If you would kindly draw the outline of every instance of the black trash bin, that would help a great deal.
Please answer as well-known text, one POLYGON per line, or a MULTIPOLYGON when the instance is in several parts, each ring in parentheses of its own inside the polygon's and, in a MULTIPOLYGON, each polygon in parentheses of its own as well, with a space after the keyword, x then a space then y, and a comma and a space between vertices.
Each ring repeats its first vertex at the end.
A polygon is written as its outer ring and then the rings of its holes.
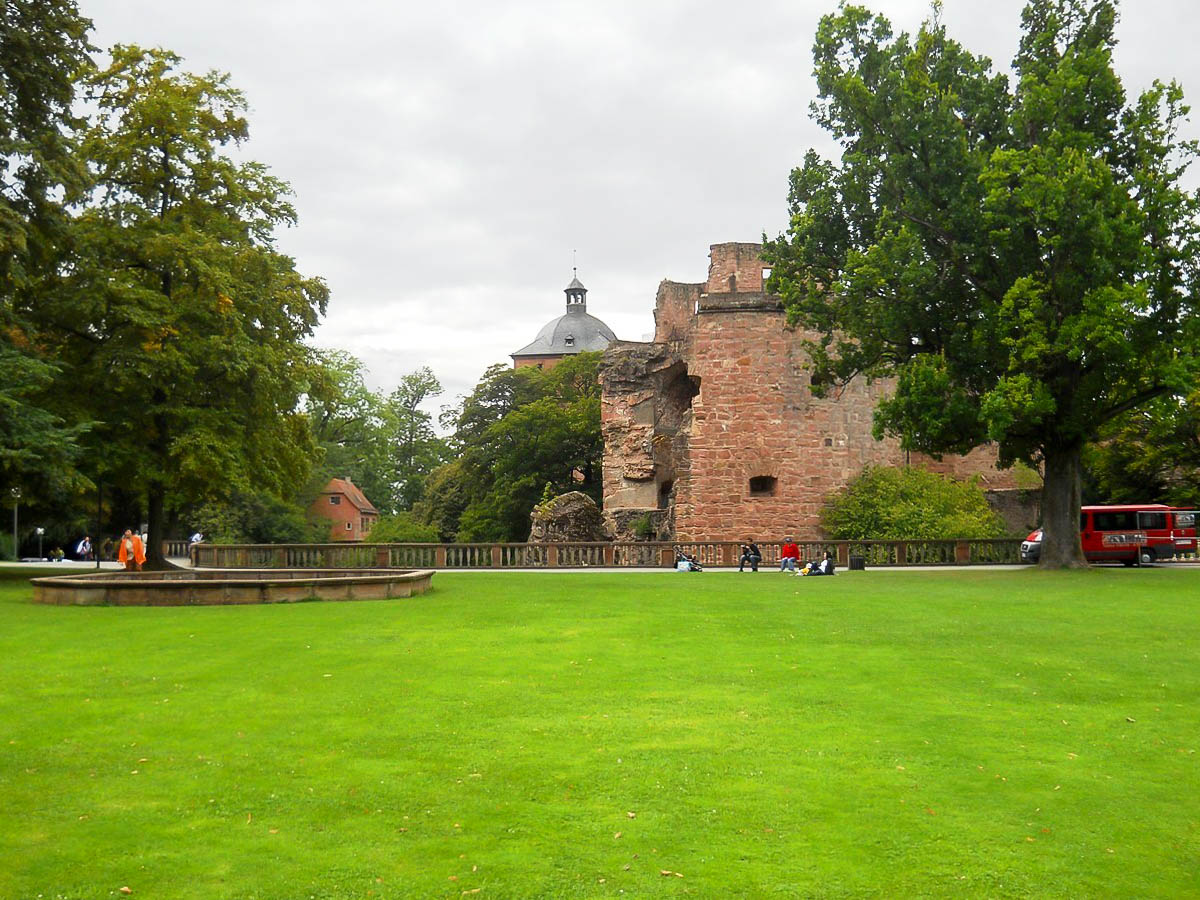
POLYGON ((848 569, 852 571, 865 571, 865 557, 860 555, 850 555, 848 561, 848 569))

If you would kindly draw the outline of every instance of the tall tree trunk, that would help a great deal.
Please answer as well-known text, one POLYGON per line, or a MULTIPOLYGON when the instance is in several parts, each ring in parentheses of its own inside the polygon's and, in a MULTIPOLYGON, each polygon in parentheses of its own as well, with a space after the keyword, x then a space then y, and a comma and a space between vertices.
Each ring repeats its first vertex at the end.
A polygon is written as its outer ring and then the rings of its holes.
POLYGON ((165 486, 161 481, 153 480, 148 483, 148 540, 145 550, 147 559, 144 568, 152 570, 163 570, 173 568, 163 556, 162 549, 165 521, 165 486))
POLYGON ((1043 534, 1039 563, 1042 568, 1082 568, 1088 566, 1080 542, 1079 520, 1081 499, 1082 446, 1076 445, 1064 448, 1046 448, 1044 482, 1042 493, 1042 524, 1043 534))

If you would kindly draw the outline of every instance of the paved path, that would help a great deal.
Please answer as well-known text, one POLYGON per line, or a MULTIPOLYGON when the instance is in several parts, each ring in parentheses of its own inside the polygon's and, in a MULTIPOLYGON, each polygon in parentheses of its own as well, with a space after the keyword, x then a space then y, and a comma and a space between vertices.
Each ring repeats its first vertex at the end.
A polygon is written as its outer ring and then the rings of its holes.
MULTIPOLYGON (((494 574, 507 572, 526 573, 559 573, 568 574, 613 573, 713 574, 718 573, 768 577, 784 574, 773 568, 762 567, 758 573, 748 572, 740 573, 733 567, 706 567, 703 573, 680 573, 673 569, 662 567, 579 567, 575 568, 495 568, 434 569, 438 572, 494 574)), ((1006 565, 870 567, 868 571, 908 572, 1027 571, 1030 565, 1006 565)), ((97 570, 95 564, 67 560, 61 563, 0 561, 0 568, 18 568, 37 569, 39 574, 51 575, 57 572, 76 574, 97 570)), ((1200 561, 1181 561, 1174 563, 1159 562, 1148 568, 1161 569, 1191 569, 1200 571, 1200 561)), ((121 564, 114 562, 102 562, 99 569, 109 571, 122 570, 121 564)), ((181 568, 190 568, 190 561, 185 558, 173 558, 168 561, 181 568)), ((847 574, 847 569, 838 569, 837 575, 847 574)), ((1106 568, 1124 568, 1119 566, 1110 566, 1106 568)))

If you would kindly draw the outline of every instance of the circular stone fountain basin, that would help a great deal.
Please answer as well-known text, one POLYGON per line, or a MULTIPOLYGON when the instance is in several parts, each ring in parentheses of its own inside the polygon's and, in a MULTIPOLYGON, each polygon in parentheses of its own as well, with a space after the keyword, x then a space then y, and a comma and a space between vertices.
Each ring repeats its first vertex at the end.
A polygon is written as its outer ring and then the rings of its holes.
POLYGON ((228 570, 207 569, 154 572, 108 572, 33 578, 34 602, 59 605, 106 606, 158 606, 225 605, 298 602, 312 600, 358 600, 402 598, 424 593, 431 588, 432 570, 372 569, 296 569, 228 570))

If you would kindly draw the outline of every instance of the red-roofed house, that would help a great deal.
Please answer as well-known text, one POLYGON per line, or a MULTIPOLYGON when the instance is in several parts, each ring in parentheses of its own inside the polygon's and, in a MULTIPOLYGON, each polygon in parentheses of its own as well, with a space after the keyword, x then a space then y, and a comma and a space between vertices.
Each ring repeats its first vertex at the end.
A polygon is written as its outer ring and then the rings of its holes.
POLYGON ((332 478, 308 509, 309 517, 329 519, 331 524, 330 539, 334 541, 360 541, 365 539, 374 523, 378 520, 380 514, 355 484, 348 478, 332 478))

